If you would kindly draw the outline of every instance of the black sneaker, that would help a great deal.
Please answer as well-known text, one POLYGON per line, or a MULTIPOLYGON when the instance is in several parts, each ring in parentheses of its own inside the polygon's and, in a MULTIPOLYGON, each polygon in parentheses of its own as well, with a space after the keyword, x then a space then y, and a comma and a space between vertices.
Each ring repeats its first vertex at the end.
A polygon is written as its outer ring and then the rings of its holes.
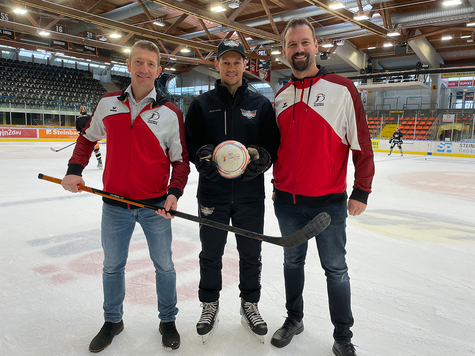
POLYGON ((179 348, 180 344, 180 336, 176 328, 174 320, 169 322, 160 322, 159 327, 159 331, 162 336, 162 345, 165 349, 174 350, 179 348))
POLYGON ((94 337, 89 346, 89 351, 95 353, 99 352, 106 348, 109 344, 110 345, 114 337, 120 333, 124 328, 123 320, 118 323, 105 322, 99 333, 94 337))
POLYGON ((332 348, 334 355, 339 356, 357 356, 356 351, 354 345, 350 342, 338 343, 335 341, 332 348))
POLYGON ((291 341, 294 335, 300 334, 304 329, 303 321, 298 321, 289 317, 287 317, 282 327, 275 332, 271 340, 271 344, 276 347, 281 348, 288 345, 291 341))

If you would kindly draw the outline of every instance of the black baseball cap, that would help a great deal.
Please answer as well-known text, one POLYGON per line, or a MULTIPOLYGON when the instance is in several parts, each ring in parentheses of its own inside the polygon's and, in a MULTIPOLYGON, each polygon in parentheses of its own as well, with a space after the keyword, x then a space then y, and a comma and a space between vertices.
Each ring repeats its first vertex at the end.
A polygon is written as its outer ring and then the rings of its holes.
POLYGON ((217 58, 221 57, 224 54, 230 51, 235 51, 239 52, 245 59, 245 51, 243 46, 239 41, 232 39, 229 39, 222 41, 218 46, 217 58))

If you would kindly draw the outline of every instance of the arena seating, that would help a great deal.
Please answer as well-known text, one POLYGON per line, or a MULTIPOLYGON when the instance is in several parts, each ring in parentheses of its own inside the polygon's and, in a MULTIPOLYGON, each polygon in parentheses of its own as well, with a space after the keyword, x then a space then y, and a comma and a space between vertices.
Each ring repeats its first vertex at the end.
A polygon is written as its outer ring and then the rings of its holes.
POLYGON ((26 105, 30 107, 37 108, 43 107, 47 109, 55 108, 59 106, 63 109, 68 110, 73 110, 82 105, 86 105, 94 107, 98 101, 106 91, 99 81, 93 78, 92 74, 87 71, 69 68, 65 68, 47 65, 0 58, 0 74, 4 79, 1 84, 0 93, 0 105, 5 106, 12 105, 13 107, 26 105))

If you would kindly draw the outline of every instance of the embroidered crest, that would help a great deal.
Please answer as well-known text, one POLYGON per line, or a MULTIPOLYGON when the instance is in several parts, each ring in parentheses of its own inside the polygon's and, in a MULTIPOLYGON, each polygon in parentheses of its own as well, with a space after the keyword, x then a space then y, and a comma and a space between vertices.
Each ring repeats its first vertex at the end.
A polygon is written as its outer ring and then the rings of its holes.
POLYGON ((254 118, 256 115, 257 114, 257 110, 252 110, 254 111, 242 109, 241 108, 241 112, 243 116, 249 119, 254 118))
POLYGON ((237 42, 237 41, 233 39, 230 39, 223 42, 224 46, 230 47, 235 48, 233 47, 237 47, 239 46, 239 42, 237 42))
POLYGON ((158 112, 154 112, 151 117, 147 120, 148 123, 156 125, 158 124, 158 121, 160 117, 160 114, 158 112))
POLYGON ((205 216, 207 216, 211 215, 214 211, 215 208, 213 207, 205 207, 202 205, 200 205, 201 214, 205 216))
POLYGON ((314 106, 324 106, 323 100, 324 101, 326 97, 325 94, 321 93, 318 93, 316 99, 314 103, 314 106))

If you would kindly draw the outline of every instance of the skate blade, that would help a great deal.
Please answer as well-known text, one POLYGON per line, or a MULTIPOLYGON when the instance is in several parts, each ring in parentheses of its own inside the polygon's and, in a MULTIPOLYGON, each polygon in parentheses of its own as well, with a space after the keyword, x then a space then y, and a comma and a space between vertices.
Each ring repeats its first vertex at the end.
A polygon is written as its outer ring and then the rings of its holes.
POLYGON ((266 335, 259 335, 253 332, 250 327, 244 315, 242 315, 241 318, 241 323, 248 331, 251 335, 255 337, 260 344, 264 345, 265 344, 265 340, 264 336, 266 335))
POLYGON ((204 335, 201 335, 201 340, 203 345, 207 344, 212 337, 218 324, 219 324, 219 317, 216 317, 213 327, 210 332, 204 335))

